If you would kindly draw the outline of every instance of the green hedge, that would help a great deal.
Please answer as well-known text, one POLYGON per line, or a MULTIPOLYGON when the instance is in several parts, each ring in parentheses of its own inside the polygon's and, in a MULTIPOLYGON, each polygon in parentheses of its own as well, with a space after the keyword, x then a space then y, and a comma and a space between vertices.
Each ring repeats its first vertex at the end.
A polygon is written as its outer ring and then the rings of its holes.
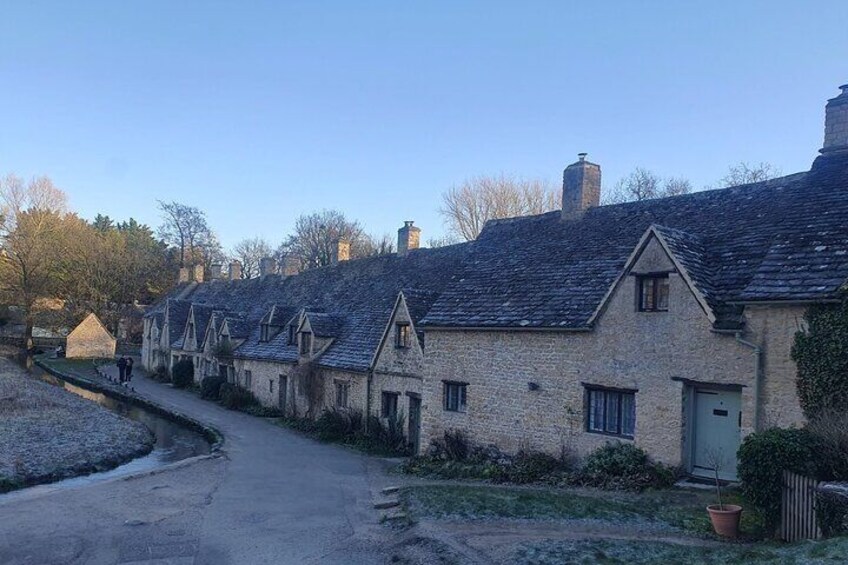
POLYGON ((844 410, 848 403, 848 299, 839 304, 825 304, 811 306, 804 315, 808 330, 797 332, 791 353, 792 359, 797 363, 797 388, 800 402, 806 416, 810 419, 827 410, 844 410))
POLYGON ((201 398, 209 400, 219 400, 221 386, 226 382, 226 378, 215 376, 202 378, 200 392, 201 398))
POLYGON ((738 476, 742 484, 742 491, 744 498, 760 510, 765 518, 767 527, 772 530, 778 526, 780 517, 782 485, 782 474, 784 470, 811 477, 819 477, 819 459, 822 455, 818 446, 818 441, 808 430, 791 428, 787 429, 774 428, 762 432, 749 435, 743 441, 738 452, 738 476))
POLYGON ((185 388, 193 384, 194 376, 194 366, 192 360, 183 360, 176 363, 173 367, 171 377, 171 382, 175 388, 185 388))

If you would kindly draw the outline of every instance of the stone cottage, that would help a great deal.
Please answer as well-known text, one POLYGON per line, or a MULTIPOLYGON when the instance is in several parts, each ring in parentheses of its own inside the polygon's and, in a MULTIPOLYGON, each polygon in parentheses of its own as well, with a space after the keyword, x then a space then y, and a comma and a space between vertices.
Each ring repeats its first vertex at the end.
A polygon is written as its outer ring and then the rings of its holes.
POLYGON ((94 313, 90 313, 66 338, 66 358, 114 358, 116 349, 116 339, 94 313))
POLYGON ((354 408, 379 416, 406 414, 412 443, 423 446, 450 429, 462 429, 474 442, 496 444, 510 452, 524 448, 585 453, 610 440, 636 443, 659 461, 683 466, 693 474, 707 474, 718 461, 723 477, 735 478, 735 452, 743 436, 768 426, 800 424, 803 420, 795 390, 795 368, 789 350, 808 304, 840 300, 848 275, 848 88, 827 104, 825 144, 810 170, 759 183, 648 201, 600 206, 601 168, 582 155, 563 172, 563 209, 545 214, 489 222, 475 242, 434 250, 415 249, 420 236, 410 222, 399 231, 399 256, 349 261, 287 277, 265 275, 257 279, 181 286, 146 315, 145 334, 148 367, 203 350, 228 315, 238 320, 239 333, 223 360, 207 352, 208 366, 254 392, 265 403, 302 415, 317 416, 325 407, 354 408))

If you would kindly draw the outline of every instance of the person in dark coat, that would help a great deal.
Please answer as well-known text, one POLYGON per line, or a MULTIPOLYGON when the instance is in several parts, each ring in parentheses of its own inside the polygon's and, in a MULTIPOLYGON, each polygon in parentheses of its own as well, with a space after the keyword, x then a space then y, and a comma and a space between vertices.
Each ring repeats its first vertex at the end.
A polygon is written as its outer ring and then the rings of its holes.
POLYGON ((134 361, 132 357, 127 357, 126 362, 125 376, 126 382, 128 386, 132 378, 132 374, 134 361))
POLYGON ((119 370, 119 383, 123 383, 125 380, 126 371, 127 363, 127 359, 123 356, 121 356, 116 363, 119 370))

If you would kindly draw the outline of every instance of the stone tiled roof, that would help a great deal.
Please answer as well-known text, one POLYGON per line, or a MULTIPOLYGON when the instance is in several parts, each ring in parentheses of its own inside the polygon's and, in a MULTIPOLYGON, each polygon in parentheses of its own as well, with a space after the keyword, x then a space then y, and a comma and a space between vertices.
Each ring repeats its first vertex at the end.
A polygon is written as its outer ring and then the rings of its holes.
POLYGON ((168 299, 167 306, 169 337, 169 343, 173 346, 181 347, 182 339, 192 303, 190 300, 168 299), (180 345, 176 345, 179 340, 180 345))
MULTIPOLYGON (((406 288, 419 288, 438 293, 462 272, 470 244, 463 244, 436 249, 421 249, 410 252, 406 257, 384 256, 343 262, 336 266, 313 269, 278 282, 273 304, 286 312, 284 323, 305 308, 316 335, 333 338, 332 344, 319 358, 319 365, 333 368, 366 371, 378 346, 399 292, 406 288)), ((267 342, 260 342, 260 331, 257 323, 247 341, 236 350, 236 356, 243 357, 294 362, 298 359, 297 346, 288 343, 288 332, 280 332, 267 342)))
POLYGON ((657 225, 680 261, 717 313, 716 326, 732 325, 738 310, 733 303, 747 301, 825 300, 835 298, 848 277, 848 157, 836 154, 818 158, 811 171, 764 182, 674 197, 592 208, 580 220, 562 221, 559 212, 488 222, 476 243, 469 259, 473 267, 443 292, 423 320, 424 326, 477 327, 585 328, 610 285, 620 275, 630 254, 650 225, 657 225))

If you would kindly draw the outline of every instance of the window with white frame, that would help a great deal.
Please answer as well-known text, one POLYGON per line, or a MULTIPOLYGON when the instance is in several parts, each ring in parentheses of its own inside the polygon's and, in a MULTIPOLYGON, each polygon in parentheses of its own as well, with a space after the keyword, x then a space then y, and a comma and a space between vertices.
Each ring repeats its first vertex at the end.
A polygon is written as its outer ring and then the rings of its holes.
POLYGON ((244 373, 244 388, 246 389, 250 389, 252 385, 252 372, 249 370, 245 370, 244 373))
POLYGON ((600 387, 586 386, 586 428, 589 432, 633 438, 635 429, 635 391, 615 389, 600 387))
POLYGON ((443 381, 443 406, 445 411, 462 412, 466 410, 467 383, 448 381, 443 381))

